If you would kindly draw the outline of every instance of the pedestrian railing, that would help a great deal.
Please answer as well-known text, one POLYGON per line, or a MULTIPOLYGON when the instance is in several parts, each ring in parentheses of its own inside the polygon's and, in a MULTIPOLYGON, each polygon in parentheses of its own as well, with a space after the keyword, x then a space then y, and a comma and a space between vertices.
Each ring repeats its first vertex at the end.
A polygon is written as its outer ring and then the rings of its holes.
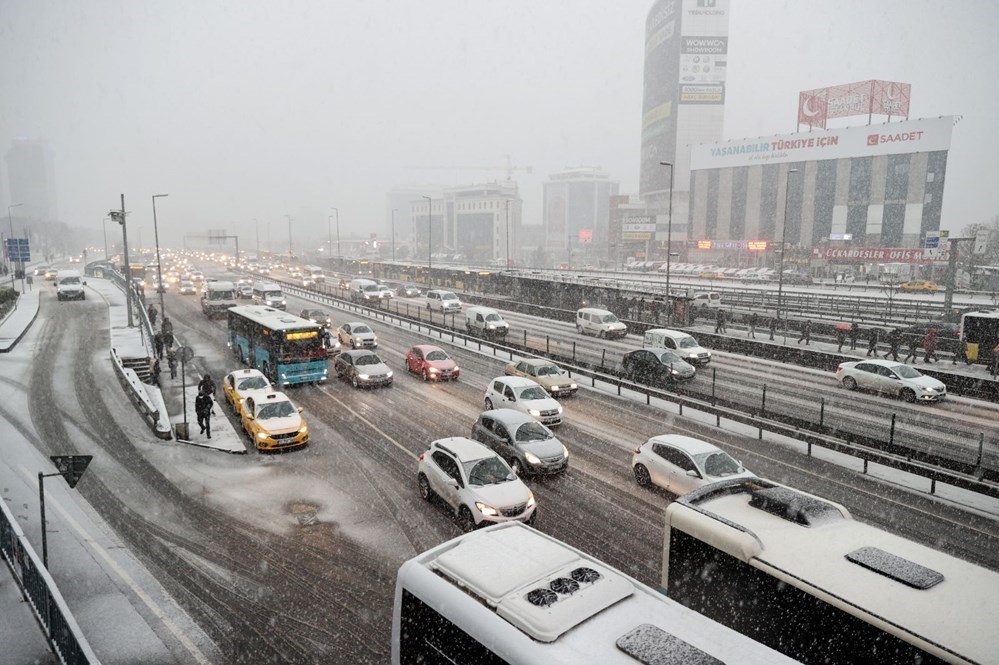
POLYGON ((24 600, 28 603, 53 651, 63 665, 99 665, 100 661, 94 653, 53 580, 17 523, 5 502, 0 497, 0 554, 7 565, 24 600))

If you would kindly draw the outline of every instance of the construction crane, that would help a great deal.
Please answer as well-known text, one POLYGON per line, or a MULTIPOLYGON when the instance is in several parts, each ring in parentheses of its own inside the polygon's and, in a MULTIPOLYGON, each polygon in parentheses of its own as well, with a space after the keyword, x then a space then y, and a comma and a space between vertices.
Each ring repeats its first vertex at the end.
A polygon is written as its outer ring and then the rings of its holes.
POLYGON ((506 180, 511 181, 514 171, 523 171, 529 174, 533 172, 533 167, 529 166, 513 166, 511 162, 511 158, 508 153, 505 157, 506 166, 411 166, 410 169, 429 170, 464 171, 506 171, 506 180))

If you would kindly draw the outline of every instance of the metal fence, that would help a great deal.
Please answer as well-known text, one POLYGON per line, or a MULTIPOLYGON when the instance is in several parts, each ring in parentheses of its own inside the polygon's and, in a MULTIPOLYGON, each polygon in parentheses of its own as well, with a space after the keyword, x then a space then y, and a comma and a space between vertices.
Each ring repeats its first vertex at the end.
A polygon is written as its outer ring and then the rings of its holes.
POLYGON ((4 501, 0 498, 0 552, 24 598, 29 604, 39 623, 48 642, 61 663, 68 665, 96 665, 101 663, 92 650, 54 582, 18 525, 4 501))

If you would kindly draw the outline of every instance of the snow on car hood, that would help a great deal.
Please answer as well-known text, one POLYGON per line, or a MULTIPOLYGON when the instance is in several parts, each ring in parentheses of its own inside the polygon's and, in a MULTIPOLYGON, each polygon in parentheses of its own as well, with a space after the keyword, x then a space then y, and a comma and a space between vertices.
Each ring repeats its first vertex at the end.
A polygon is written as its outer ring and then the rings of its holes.
POLYGON ((560 405, 555 399, 548 397, 549 398, 529 399, 519 398, 517 403, 524 409, 551 410, 557 410, 560 405))
POLYGON ((919 376, 921 377, 910 379, 904 379, 905 382, 910 385, 931 389, 940 389, 945 388, 945 384, 935 378, 925 375, 919 376))
POLYGON ((298 413, 289 416, 274 418, 270 418, 258 421, 262 428, 270 433, 283 433, 288 431, 297 430, 302 426, 302 418, 298 413))
POLYGON ((525 452, 530 452, 542 459, 554 457, 562 455, 563 451, 561 442, 556 438, 539 441, 516 442, 516 446, 521 450, 525 452))
POLYGON ((530 489, 518 478, 513 480, 491 485, 479 486, 469 485, 472 494, 481 501, 495 508, 503 508, 527 502, 530 495, 530 489))

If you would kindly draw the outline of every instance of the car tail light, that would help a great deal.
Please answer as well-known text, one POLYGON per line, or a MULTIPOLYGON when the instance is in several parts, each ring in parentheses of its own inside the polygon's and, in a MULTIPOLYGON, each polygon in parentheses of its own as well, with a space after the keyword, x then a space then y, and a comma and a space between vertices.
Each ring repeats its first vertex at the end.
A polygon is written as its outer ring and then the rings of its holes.
POLYGON ((424 458, 424 453, 421 453, 418 458, 418 461, 422 462, 424 458))
POLYGON ((841 364, 837 366, 836 372, 838 373, 842 371, 843 369, 843 365, 841 364))

